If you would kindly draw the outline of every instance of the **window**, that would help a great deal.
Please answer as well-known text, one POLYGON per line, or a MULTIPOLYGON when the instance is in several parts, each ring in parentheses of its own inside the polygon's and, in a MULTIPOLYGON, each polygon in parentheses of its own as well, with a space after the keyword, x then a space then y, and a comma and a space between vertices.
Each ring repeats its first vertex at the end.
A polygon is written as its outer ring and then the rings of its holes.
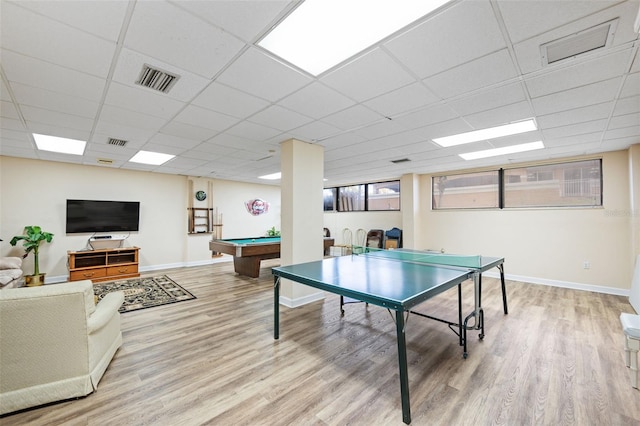
POLYGON ((360 185, 356 185, 338 188, 338 211, 365 211, 365 184, 360 185))
POLYGON ((341 187, 325 188, 323 193, 324 203, 324 211, 337 211, 341 212, 354 211, 400 211, 400 180, 393 181, 362 184, 341 187))
POLYGON ((326 188, 323 190, 324 206, 324 211, 335 211, 336 209, 336 194, 337 188, 326 188))
POLYGON ((376 183, 367 185, 368 189, 368 210, 373 211, 379 211, 400 210, 400 181, 391 181, 393 182, 376 183))
POLYGON ((432 178, 432 192, 433 196, 432 203, 433 209, 460 209, 483 208, 497 208, 499 205, 499 171, 489 171, 487 172, 471 173, 455 175, 440 176, 432 178))
POLYGON ((510 169, 504 169, 504 207, 553 207, 576 206, 602 206, 601 169, 601 160, 589 160, 574 162, 510 169))
POLYGON ((590 160, 524 167, 455 175, 438 176, 432 177, 432 206, 433 210, 442 209, 509 208, 536 207, 587 207, 602 206, 602 160, 590 160))

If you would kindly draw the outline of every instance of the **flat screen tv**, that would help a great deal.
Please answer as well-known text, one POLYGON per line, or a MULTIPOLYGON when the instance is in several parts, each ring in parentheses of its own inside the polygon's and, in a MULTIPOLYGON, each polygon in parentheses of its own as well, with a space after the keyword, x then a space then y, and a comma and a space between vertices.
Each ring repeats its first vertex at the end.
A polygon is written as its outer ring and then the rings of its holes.
POLYGON ((66 204, 66 233, 86 233, 109 232, 125 232, 138 231, 139 227, 139 214, 140 202, 124 201, 80 200, 68 200, 66 204))

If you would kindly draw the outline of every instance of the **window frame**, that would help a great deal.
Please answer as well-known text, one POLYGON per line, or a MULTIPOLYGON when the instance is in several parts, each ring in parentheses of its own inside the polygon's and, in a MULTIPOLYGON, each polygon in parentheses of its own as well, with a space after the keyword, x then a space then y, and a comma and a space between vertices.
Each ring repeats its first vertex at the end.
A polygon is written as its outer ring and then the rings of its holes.
MULTIPOLYGON (((456 210, 507 210, 530 209, 585 209, 602 208, 604 204, 603 169, 603 161, 601 157, 597 158, 578 159, 563 161, 507 167, 507 168, 481 170, 476 172, 463 172, 452 174, 446 174, 433 175, 431 178, 431 211, 456 210), (507 192, 508 185, 512 185, 514 182, 506 182, 511 175, 507 172, 511 170, 541 168, 537 175, 542 175, 550 173, 542 168, 556 167, 562 170, 563 177, 566 173, 566 170, 573 164, 594 162, 596 160, 598 164, 598 182, 595 186, 599 191, 599 195, 593 195, 597 203, 589 204, 548 204, 508 205, 507 192), (436 203, 436 192, 435 188, 436 180, 445 177, 471 175, 476 173, 480 174, 497 172, 499 177, 498 180, 498 207, 477 207, 473 206, 465 207, 438 207, 436 203)), ((545 179, 543 175, 543 179, 536 179, 535 182, 551 182, 555 179, 545 179)), ((593 184, 589 182, 590 194, 593 190, 593 184)), ((581 170, 585 170, 585 166, 576 168, 581 170)))

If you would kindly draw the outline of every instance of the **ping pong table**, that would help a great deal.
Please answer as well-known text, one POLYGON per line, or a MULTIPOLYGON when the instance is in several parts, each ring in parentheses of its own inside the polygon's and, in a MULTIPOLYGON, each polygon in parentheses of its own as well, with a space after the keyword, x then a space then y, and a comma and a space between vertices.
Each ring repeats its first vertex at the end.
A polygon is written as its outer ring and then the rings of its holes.
POLYGON ((272 268, 274 279, 274 339, 280 339, 279 309, 280 282, 282 278, 395 311, 395 316, 403 423, 411 423, 405 324, 405 316, 417 312, 411 310, 421 303, 453 287, 458 287, 458 322, 454 323, 423 315, 458 327, 459 343, 464 346, 463 357, 467 352, 466 337, 468 329, 480 330, 480 338, 484 338, 484 319, 481 304, 481 273, 495 267, 499 267, 502 279, 504 258, 492 257, 446 255, 406 249, 377 251, 365 249, 362 253, 325 259, 311 262, 272 268), (474 310, 462 321, 462 295, 461 284, 471 278, 474 283, 474 310), (473 325, 467 325, 470 318, 475 320, 473 325))

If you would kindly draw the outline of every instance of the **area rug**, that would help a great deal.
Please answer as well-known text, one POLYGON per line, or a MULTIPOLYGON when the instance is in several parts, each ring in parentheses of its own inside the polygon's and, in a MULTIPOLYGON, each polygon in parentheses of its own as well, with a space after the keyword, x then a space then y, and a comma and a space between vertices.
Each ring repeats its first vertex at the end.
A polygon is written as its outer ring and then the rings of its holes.
POLYGON ((122 313, 179 302, 196 299, 195 296, 176 283, 165 275, 161 276, 130 279, 104 283, 94 283, 94 293, 98 301, 103 298, 106 294, 115 291, 123 291, 125 295, 125 299, 123 304, 119 310, 122 313))

